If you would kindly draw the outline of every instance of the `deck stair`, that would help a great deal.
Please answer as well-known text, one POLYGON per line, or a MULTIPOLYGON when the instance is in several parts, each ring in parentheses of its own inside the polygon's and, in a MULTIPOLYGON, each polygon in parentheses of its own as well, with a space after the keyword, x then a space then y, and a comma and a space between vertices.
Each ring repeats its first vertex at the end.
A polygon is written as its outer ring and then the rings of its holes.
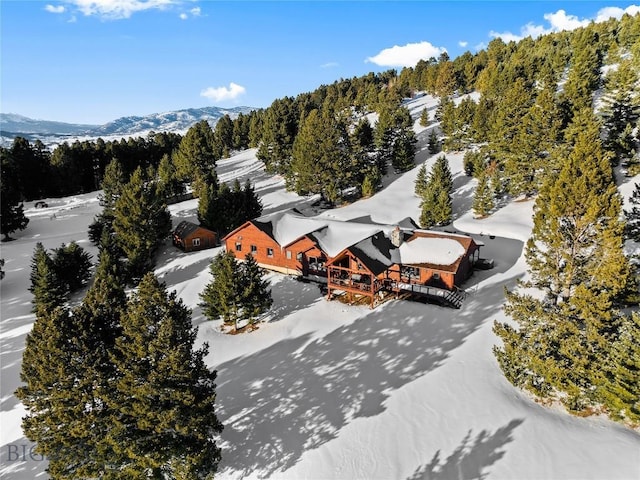
POLYGON ((419 296, 426 297, 458 309, 461 307, 466 296, 464 291, 459 289, 453 291, 446 289, 426 285, 397 282, 391 282, 391 288, 400 294, 409 294, 419 296))

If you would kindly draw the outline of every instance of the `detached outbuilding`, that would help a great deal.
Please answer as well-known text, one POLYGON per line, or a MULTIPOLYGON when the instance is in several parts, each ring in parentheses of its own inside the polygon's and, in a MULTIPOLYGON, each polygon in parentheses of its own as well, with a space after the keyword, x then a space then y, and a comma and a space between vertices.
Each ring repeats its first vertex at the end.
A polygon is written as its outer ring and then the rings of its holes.
POLYGON ((219 246, 219 239, 217 233, 194 223, 187 221, 182 221, 177 226, 173 232, 172 236, 174 245, 186 252, 201 250, 219 246))

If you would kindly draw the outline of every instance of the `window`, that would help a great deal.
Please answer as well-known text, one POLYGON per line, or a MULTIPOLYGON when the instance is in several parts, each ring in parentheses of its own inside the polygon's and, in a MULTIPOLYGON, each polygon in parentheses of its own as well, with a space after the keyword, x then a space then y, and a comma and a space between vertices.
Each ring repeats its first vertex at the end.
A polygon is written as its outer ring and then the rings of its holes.
POLYGON ((250 248, 251 253, 253 254, 257 252, 257 246, 255 245, 251 245, 250 248))
POLYGON ((438 272, 433 272, 432 277, 435 280, 440 280, 440 273, 438 272))
POLYGON ((415 278, 419 278, 420 276, 420 272, 418 267, 406 266, 402 266, 401 269, 401 275, 404 277, 415 278))
POLYGON ((235 246, 235 250, 239 252, 243 251, 242 250, 242 244, 240 242, 236 242, 235 246))
POLYGON ((302 261, 303 257, 303 254, 300 252, 296 254, 296 257, 297 261, 302 261))
POLYGON ((274 253, 273 249, 272 248, 268 248, 266 249, 267 251, 267 257, 268 257, 272 258, 274 253))
POLYGON ((292 259, 292 252, 289 250, 287 250, 286 253, 286 257, 288 260, 292 259))
POLYGON ((195 247, 200 246, 200 240, 199 238, 195 238, 193 239, 192 240, 192 246, 195 247))

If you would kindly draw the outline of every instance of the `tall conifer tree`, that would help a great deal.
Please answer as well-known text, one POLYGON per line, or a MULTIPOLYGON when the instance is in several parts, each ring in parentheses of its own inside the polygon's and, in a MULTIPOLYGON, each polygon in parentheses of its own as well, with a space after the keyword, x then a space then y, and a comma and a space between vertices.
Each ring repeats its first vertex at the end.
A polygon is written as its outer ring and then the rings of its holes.
POLYGON ((142 280, 137 291, 130 300, 122 317, 122 336, 117 339, 112 360, 119 374, 107 401, 114 409, 113 417, 114 423, 105 440, 114 452, 114 463, 118 465, 119 475, 131 478, 189 478, 200 479, 211 478, 216 471, 220 458, 220 450, 216 444, 216 437, 223 429, 215 414, 215 384, 216 372, 207 368, 203 360, 208 352, 207 346, 194 351, 196 331, 192 326, 190 312, 177 297, 175 292, 169 293, 153 274, 149 273, 142 280))

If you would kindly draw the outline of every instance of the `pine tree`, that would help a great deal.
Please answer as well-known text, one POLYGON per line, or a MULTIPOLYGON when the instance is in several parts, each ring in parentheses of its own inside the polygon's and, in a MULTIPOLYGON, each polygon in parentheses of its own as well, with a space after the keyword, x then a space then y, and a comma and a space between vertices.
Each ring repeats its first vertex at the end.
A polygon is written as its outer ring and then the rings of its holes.
POLYGON ((128 270, 134 279, 139 278, 153 267, 153 256, 157 249, 170 232, 171 224, 170 215, 165 200, 159 195, 154 183, 146 179, 139 167, 134 173, 115 204, 113 228, 117 244, 126 255, 128 262, 128 270))
POLYGON ((416 195, 422 198, 428 186, 429 179, 426 167, 426 164, 423 163, 418 171, 415 182, 415 186, 414 190, 416 195))
POLYGON ((20 189, 20 180, 18 176, 18 166, 8 150, 0 147, 0 161, 2 174, 0 177, 0 233, 4 236, 2 241, 7 241, 11 239, 9 235, 17 230, 23 230, 27 227, 29 220, 24 214, 23 206, 21 202, 20 189))
POLYGON ((324 199, 334 202, 338 200, 342 189, 346 186, 345 177, 347 170, 344 166, 348 163, 349 153, 344 147, 347 141, 342 130, 336 121, 327 113, 322 113, 314 109, 305 118, 302 123, 299 132, 294 141, 291 168, 295 176, 295 189, 297 193, 302 194, 319 193, 324 199))
POLYGON ((428 140, 428 150, 430 154, 434 154, 438 152, 440 149, 439 141, 438 136, 435 129, 432 129, 429 135, 428 140))
POLYGON ((426 108, 422 110, 422 111, 419 122, 422 127, 426 127, 429 125, 430 121, 429 116, 429 112, 427 108, 426 108))
POLYGON ((68 292, 67 286, 62 282, 56 272, 55 266, 50 256, 43 247, 42 243, 38 242, 35 247, 31 262, 30 285, 29 290, 33 295, 33 312, 51 312, 57 307, 63 306, 67 300, 68 292))
POLYGON ((199 196, 200 192, 204 187, 204 182, 215 168, 217 160, 222 156, 222 150, 216 141, 214 133, 206 120, 201 120, 191 127, 181 141, 174 158, 176 168, 178 177, 182 180, 190 181, 195 195, 199 196))
POLYGON ((221 456, 215 440, 223 427, 215 415, 215 384, 216 372, 207 368, 203 360, 208 352, 207 346, 194 351, 196 331, 192 326, 190 312, 173 292, 169 294, 153 274, 149 273, 141 280, 137 291, 130 300, 122 317, 122 334, 118 339, 111 359, 118 373, 106 401, 113 409, 113 424, 104 441, 113 451, 112 463, 117 465, 119 478, 211 478, 216 471, 221 456))
POLYGON ((74 241, 53 250, 52 263, 57 276, 61 283, 66 286, 67 290, 72 293, 83 287, 87 282, 91 275, 91 255, 74 241))
POLYGON ((489 179, 485 171, 480 174, 475 192, 472 206, 477 216, 481 218, 488 216, 495 206, 493 192, 489 184, 489 179))
POLYGON ((74 390, 77 378, 70 373, 69 365, 73 362, 75 354, 71 340, 76 334, 70 320, 69 312, 59 307, 51 310, 42 309, 38 311, 32 330, 27 335, 22 360, 20 377, 24 384, 15 393, 16 397, 21 400, 27 412, 22 421, 22 427, 27 438, 36 443, 35 452, 49 457, 48 473, 53 478, 81 478, 74 473, 87 457, 87 453, 83 447, 71 439, 79 411, 78 400, 67 401, 74 390))
MULTIPOLYGON (((423 176, 420 171, 416 183, 416 192, 420 191, 420 195, 422 200, 421 209, 420 224, 422 228, 430 228, 437 225, 445 225, 451 222, 452 218, 452 203, 451 196, 453 188, 453 184, 451 172, 446 157, 442 155, 436 159, 428 177, 424 181, 423 176)), ((426 173, 426 167, 423 165, 426 173)))
POLYGON ((228 325, 232 325, 237 329, 238 322, 241 318, 242 298, 242 291, 239 282, 241 274, 241 269, 232 252, 225 252, 217 255, 213 260, 210 266, 210 271, 214 279, 206 286, 204 291, 200 295, 202 301, 201 305, 205 316, 212 320, 222 318, 223 322, 228 325))
POLYGON ((616 420, 627 422, 634 426, 640 425, 640 315, 634 311, 630 316, 623 317, 620 327, 608 353, 608 357, 604 369, 604 379, 598 391, 598 396, 606 406, 610 416, 616 420))
POLYGON ((608 359, 611 336, 620 325, 620 317, 614 307, 614 301, 626 288, 630 267, 623 251, 623 225, 619 218, 621 203, 613 178, 609 158, 603 151, 596 121, 584 122, 587 114, 582 114, 582 128, 576 130, 575 142, 559 173, 550 177, 541 190, 534 208, 534 228, 525 252, 531 279, 523 285, 539 290, 544 296, 540 297, 508 291, 505 312, 513 318, 519 328, 496 323, 494 330, 505 344, 494 351, 507 379, 539 396, 559 399, 570 411, 581 411, 598 402, 597 392, 601 379, 601 367, 608 359))
POLYGON ((635 183, 634 189, 630 198, 628 199, 631 206, 631 210, 624 210, 626 218, 625 233, 628 238, 636 242, 640 242, 640 184, 635 183))
POLYGON ((206 187, 201 189, 198 199, 198 209, 197 214, 199 223, 207 229, 221 233, 224 223, 223 216, 225 215, 220 198, 220 186, 217 180, 217 176, 214 176, 209 182, 208 180, 206 187))
POLYGON ((184 184, 178 179, 176 168, 171 158, 167 153, 162 158, 158 167, 158 187, 166 199, 184 194, 185 190, 184 184))
POLYGON ((265 273, 264 269, 260 268, 252 255, 248 253, 245 258, 245 262, 241 266, 242 304, 242 309, 243 317, 251 324, 255 323, 258 317, 267 311, 271 306, 273 302, 271 292, 269 289, 269 281, 264 279, 265 273))

